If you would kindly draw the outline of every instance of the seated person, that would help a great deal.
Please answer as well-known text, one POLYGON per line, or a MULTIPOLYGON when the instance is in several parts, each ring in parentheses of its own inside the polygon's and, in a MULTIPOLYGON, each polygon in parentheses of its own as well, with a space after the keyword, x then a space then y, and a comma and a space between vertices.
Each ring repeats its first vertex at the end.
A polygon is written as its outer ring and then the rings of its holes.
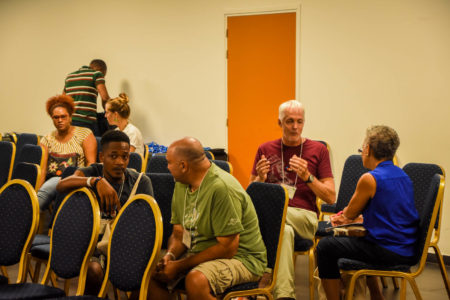
POLYGON ((168 168, 176 181, 172 203, 172 217, 173 231, 168 243, 167 252, 157 265, 149 286, 149 299, 170 299, 171 295, 168 289, 178 277, 186 275, 185 286, 188 299, 214 299, 228 288, 241 283, 258 281, 264 271, 267 264, 266 251, 259 228, 258 220, 254 206, 249 196, 234 177, 210 162, 206 157, 201 143, 193 138, 184 138, 171 144, 167 151, 168 168))
MULTIPOLYGON (((329 236, 321 239, 317 247, 317 257, 319 274, 328 300, 340 298, 340 274, 338 264, 338 258, 348 258, 371 263, 386 264, 409 264, 414 261, 415 247, 417 240, 417 236, 419 217, 415 207, 414 200, 413 186, 411 180, 403 170, 393 164, 392 160, 399 145, 399 138, 397 134, 392 128, 385 126, 375 126, 368 128, 361 152, 363 165, 371 171, 362 175, 357 184, 356 189, 348 205, 341 214, 332 218, 333 224, 338 225, 352 223, 362 212, 363 218, 363 224, 368 234, 364 237, 337 237, 329 236)), ((367 277, 367 282, 372 299, 384 299, 378 286, 377 277, 367 277)))
POLYGON ((41 211, 46 210, 56 195, 56 186, 60 180, 60 177, 65 168, 69 166, 84 167, 89 165, 95 162, 97 153, 97 143, 95 138, 90 129, 71 125, 71 118, 75 108, 74 101, 70 96, 64 95, 60 95, 49 98, 46 104, 46 109, 53 122, 56 130, 42 138, 40 144, 46 149, 43 161, 42 180, 40 189, 37 194, 41 211))
POLYGON ((144 157, 144 145, 142 135, 140 131, 137 127, 130 123, 129 119, 130 113, 129 101, 128 97, 125 93, 121 93, 118 98, 111 99, 106 102, 105 109, 105 116, 110 126, 111 125, 115 125, 117 126, 116 130, 122 131, 126 133, 130 139, 130 151, 139 153, 144 157))
MULTIPOLYGON (((114 217, 129 198, 132 191, 139 177, 139 173, 131 169, 126 168, 129 160, 130 144, 128 136, 121 131, 109 130, 102 136, 101 143, 102 150, 100 153, 100 160, 103 164, 94 163, 91 166, 79 169, 72 175, 60 181, 57 186, 58 192, 67 192, 82 187, 87 187, 92 188, 98 199, 103 219, 114 217)), ((101 286, 104 275, 104 261, 93 258, 89 264, 86 285, 86 294, 97 295, 101 286)), ((136 194, 145 194, 153 196, 153 191, 150 179, 144 173, 138 183, 136 194)))
POLYGON ((316 200, 317 196, 328 203, 334 203, 336 197, 328 150, 322 143, 302 137, 302 133, 305 122, 305 111, 303 105, 294 99, 283 103, 279 107, 279 116, 278 123, 282 130, 282 138, 264 143, 259 147, 255 157, 254 164, 250 180, 255 181, 279 184, 285 186, 289 193, 289 205, 286 216, 286 222, 283 236, 277 280, 274 290, 274 299, 296 299, 294 282, 295 274, 293 261, 294 243, 295 235, 312 240, 315 235, 318 224, 316 200))

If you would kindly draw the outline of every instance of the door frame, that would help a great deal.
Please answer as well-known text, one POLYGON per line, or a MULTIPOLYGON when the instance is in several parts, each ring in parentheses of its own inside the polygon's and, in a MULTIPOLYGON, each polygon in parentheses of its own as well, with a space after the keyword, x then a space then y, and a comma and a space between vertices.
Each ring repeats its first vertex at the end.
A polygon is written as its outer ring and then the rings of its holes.
MULTIPOLYGON (((227 51, 228 47, 227 40, 227 33, 228 17, 238 16, 259 15, 268 14, 289 13, 296 12, 296 49, 295 76, 296 80, 295 85, 295 98, 298 100, 300 88, 300 64, 301 50, 300 46, 301 34, 301 4, 296 5, 275 6, 247 9, 235 9, 225 10, 224 15, 224 49, 225 71, 225 92, 226 110, 225 115, 226 123, 226 130, 225 134, 226 138, 226 151, 229 152, 228 145, 229 141, 228 140, 228 66, 227 51)), ((276 113, 277 108, 274 108, 274 112, 276 113)))

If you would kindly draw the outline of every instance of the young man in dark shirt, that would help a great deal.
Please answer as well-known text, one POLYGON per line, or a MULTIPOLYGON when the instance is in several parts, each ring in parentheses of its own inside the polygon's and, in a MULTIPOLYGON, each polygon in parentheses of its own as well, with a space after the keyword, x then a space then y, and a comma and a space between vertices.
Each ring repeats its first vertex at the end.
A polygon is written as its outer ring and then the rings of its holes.
MULTIPOLYGON (((110 218, 114 217, 129 198, 135 184, 139 177, 139 173, 127 168, 129 160, 130 144, 128 136, 120 131, 112 130, 107 132, 102 136, 101 143, 102 150, 99 157, 102 164, 95 163, 87 167, 78 169, 73 175, 62 180, 58 183, 57 188, 58 192, 67 192, 82 187, 90 187, 94 192, 98 200, 103 218, 110 218)), ((86 294, 97 295, 99 291, 104 275, 104 268, 99 261, 91 261, 89 265, 86 286, 86 294)), ((145 194, 153 196, 153 191, 150 179, 143 173, 138 183, 136 194, 145 194)))

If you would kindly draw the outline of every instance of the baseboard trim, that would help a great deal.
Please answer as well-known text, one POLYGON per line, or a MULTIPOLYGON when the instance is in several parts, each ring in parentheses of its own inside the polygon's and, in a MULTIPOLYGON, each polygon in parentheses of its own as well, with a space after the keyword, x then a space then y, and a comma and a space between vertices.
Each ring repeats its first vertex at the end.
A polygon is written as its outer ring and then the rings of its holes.
MULTIPOLYGON (((437 263, 438 262, 436 257, 435 253, 428 253, 427 258, 427 262, 437 263)), ((443 256, 444 263, 446 266, 450 266, 450 256, 444 255, 443 256)))

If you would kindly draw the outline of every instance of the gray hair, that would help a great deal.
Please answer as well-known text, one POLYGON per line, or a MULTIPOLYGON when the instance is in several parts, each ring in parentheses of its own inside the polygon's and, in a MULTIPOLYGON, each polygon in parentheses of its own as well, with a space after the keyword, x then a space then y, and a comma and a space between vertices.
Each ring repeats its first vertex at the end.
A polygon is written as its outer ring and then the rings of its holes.
POLYGON ((303 116, 305 113, 305 111, 302 103, 297 100, 288 100, 280 105, 279 108, 279 120, 282 121, 285 116, 285 112, 287 109, 294 108, 302 109, 303 111, 303 116))
POLYGON ((383 125, 376 125, 368 128, 366 132, 366 138, 365 142, 369 145, 374 157, 379 160, 383 159, 392 160, 400 144, 400 140, 395 130, 387 126, 383 125))

